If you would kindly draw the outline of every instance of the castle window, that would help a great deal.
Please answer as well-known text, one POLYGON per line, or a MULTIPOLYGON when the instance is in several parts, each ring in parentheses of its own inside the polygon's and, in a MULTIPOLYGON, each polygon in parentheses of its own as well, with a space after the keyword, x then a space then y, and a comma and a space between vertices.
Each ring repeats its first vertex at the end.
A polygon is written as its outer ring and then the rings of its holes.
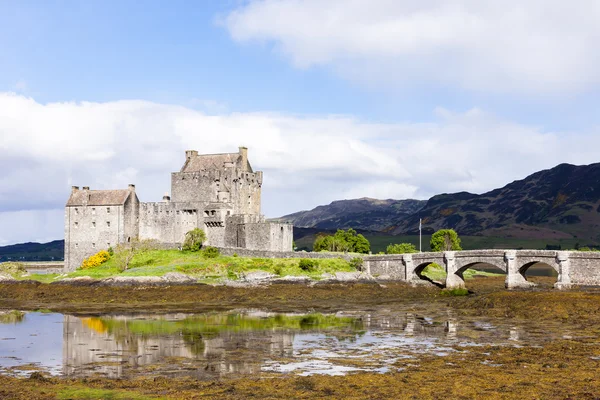
POLYGON ((110 248, 111 247, 111 243, 109 242, 107 242, 107 248, 110 248))
POLYGON ((78 243, 75 243, 75 248, 78 248, 78 243))
POLYGON ((92 215, 95 215, 96 211, 96 209, 94 208, 92 208, 92 215))
POLYGON ((107 221, 106 223, 107 227, 110 227, 110 221, 107 221))
POLYGON ((204 211, 205 216, 210 216, 210 212, 207 210, 204 211))
POLYGON ((79 213, 79 212, 78 208, 75 208, 75 214, 78 215, 79 213))
POLYGON ((214 210, 212 210, 211 213, 211 215, 214 215, 212 216, 216 215, 216 211, 214 210))
POLYGON ((92 222, 92 227, 95 228, 96 226, 96 222, 92 222))
POLYGON ((107 214, 110 214, 110 207, 107 207, 106 210, 107 214))
POLYGON ((92 243, 92 248, 95 248, 96 246, 96 244, 94 243, 92 243))
POLYGON ((78 222, 74 222, 74 227, 77 228, 78 228, 78 222))

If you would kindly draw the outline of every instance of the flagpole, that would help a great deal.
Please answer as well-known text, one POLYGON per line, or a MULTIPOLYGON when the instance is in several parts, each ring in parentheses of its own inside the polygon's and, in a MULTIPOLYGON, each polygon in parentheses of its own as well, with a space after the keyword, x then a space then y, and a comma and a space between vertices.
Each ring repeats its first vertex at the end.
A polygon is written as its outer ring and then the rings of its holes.
POLYGON ((419 226, 419 252, 422 253, 422 220, 420 217, 419 226))

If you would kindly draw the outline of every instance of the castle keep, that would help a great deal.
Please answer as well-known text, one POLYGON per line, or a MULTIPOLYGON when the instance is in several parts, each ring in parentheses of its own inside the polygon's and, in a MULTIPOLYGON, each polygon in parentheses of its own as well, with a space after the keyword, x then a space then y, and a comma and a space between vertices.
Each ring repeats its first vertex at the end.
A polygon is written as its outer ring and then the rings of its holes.
POLYGON ((247 148, 241 146, 238 153, 200 155, 197 151, 186 151, 184 164, 180 171, 171 174, 171 196, 165 195, 162 202, 144 203, 139 201, 133 184, 123 190, 92 190, 88 187, 73 187, 65 212, 65 271, 72 271, 79 267, 84 259, 101 250, 128 242, 135 238, 152 239, 169 246, 176 246, 182 243, 187 232, 195 228, 202 228, 207 234, 207 244, 211 246, 271 251, 292 251, 293 227, 289 224, 266 222, 261 212, 261 190, 263 175, 261 171, 253 171, 249 161, 247 148))

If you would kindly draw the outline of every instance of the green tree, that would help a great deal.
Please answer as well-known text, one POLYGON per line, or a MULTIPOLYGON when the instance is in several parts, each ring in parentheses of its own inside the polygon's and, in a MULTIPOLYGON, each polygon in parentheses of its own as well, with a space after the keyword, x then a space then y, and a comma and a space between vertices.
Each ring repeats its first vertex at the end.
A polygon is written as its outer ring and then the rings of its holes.
POLYGON ((439 230, 432 235, 430 242, 430 246, 432 251, 451 251, 462 250, 460 238, 459 238, 457 233, 452 229, 443 229, 439 230))
POLYGON ((391 244, 387 246, 386 253, 389 254, 400 254, 417 253, 418 251, 414 245, 410 243, 402 243, 398 244, 391 244))
POLYGON ((322 235, 318 236, 313 245, 313 251, 351 252, 362 253, 366 254, 370 252, 370 243, 362 234, 358 234, 354 229, 348 229, 347 231, 339 230, 333 235, 322 235))
POLYGON ((203 243, 206 239, 206 235, 204 231, 200 228, 196 228, 186 233, 185 238, 182 249, 186 251, 190 251, 194 252, 199 251, 203 243))

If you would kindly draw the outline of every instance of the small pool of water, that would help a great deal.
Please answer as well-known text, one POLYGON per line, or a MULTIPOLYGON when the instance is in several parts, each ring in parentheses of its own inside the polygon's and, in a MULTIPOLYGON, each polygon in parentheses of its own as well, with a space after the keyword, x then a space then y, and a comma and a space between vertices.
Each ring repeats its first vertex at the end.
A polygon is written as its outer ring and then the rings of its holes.
POLYGON ((425 353, 442 357, 461 348, 486 344, 513 346, 538 345, 558 337, 574 335, 562 325, 516 324, 510 320, 493 320, 458 318, 449 310, 421 310, 416 306, 403 309, 378 309, 366 312, 342 312, 334 314, 280 314, 257 310, 242 310, 196 314, 105 314, 81 316, 53 313, 6 311, 0 313, 0 374, 27 375, 37 369, 56 375, 82 377, 86 376, 129 377, 140 375, 190 376, 202 379, 213 379, 221 376, 295 373, 303 375, 318 374, 338 375, 359 371, 374 371, 383 373, 398 370, 394 365, 400 359, 416 359, 425 353))

